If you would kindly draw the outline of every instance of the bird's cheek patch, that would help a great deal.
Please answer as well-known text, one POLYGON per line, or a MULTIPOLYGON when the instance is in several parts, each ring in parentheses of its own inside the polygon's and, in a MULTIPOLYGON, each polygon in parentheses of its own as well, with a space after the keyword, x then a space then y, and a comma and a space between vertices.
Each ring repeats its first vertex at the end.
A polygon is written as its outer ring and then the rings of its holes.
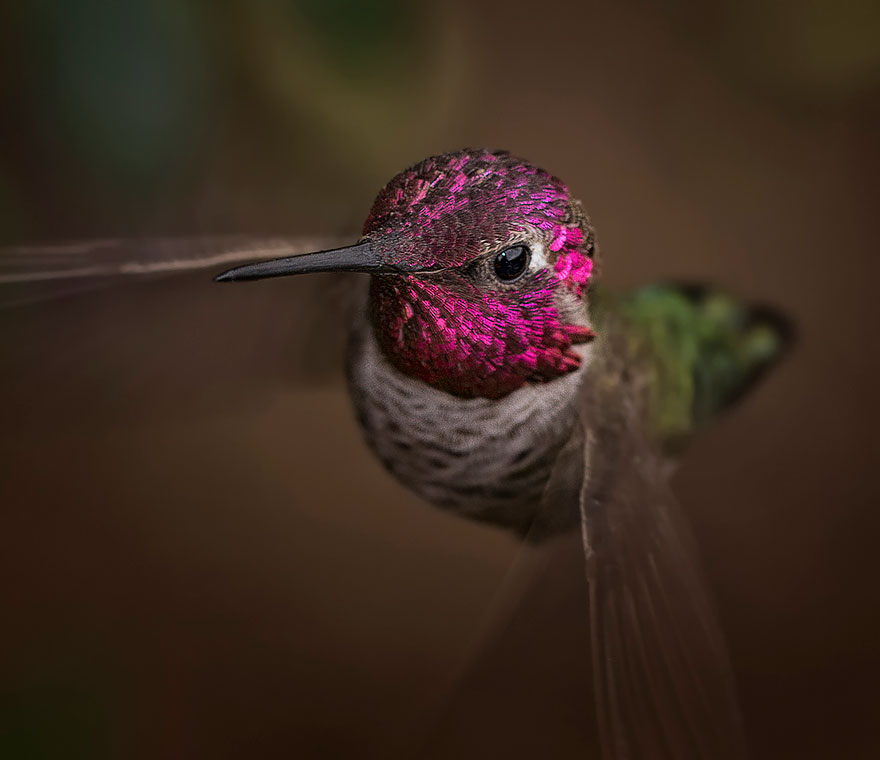
POLYGON ((556 278, 579 297, 581 296, 590 276, 593 266, 593 261, 576 248, 565 251, 558 257, 554 268, 556 278))

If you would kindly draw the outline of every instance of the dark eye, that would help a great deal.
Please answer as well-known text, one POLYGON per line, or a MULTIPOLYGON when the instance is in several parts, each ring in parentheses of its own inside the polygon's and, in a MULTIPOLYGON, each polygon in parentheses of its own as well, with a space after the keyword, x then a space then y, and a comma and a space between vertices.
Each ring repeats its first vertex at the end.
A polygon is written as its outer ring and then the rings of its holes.
POLYGON ((525 271, 529 263, 530 255, 529 248, 523 245, 518 245, 506 249, 498 253, 495 258, 493 263, 494 271, 499 280, 503 282, 511 282, 519 278, 525 271))

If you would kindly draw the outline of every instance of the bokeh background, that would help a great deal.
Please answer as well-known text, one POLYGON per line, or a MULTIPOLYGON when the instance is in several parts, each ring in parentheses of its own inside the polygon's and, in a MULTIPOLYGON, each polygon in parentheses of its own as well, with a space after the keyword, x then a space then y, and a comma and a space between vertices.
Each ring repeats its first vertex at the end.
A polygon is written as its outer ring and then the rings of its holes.
MULTIPOLYGON (((0 243, 13 244, 114 236, 239 233, 355 235, 377 189, 398 170, 424 156, 467 145, 508 148, 566 179, 597 226, 606 282, 621 289, 663 277, 710 281, 784 309, 798 324, 800 342, 783 367, 692 448, 674 482, 696 531, 729 638, 755 758, 878 757, 878 604, 877 309, 880 94, 880 6, 870 0, 746 0, 592 3, 559 1, 414 4, 398 0, 127 0, 36 1, 0 7, 0 243)), ((0 756, 7 758, 297 757, 595 757, 585 586, 576 538, 525 553, 505 534, 433 511, 397 485, 368 455, 350 413, 341 375, 342 320, 332 281, 322 277, 216 289, 205 272, 122 284, 80 283, 52 301, 2 293, 0 393, 0 756)))

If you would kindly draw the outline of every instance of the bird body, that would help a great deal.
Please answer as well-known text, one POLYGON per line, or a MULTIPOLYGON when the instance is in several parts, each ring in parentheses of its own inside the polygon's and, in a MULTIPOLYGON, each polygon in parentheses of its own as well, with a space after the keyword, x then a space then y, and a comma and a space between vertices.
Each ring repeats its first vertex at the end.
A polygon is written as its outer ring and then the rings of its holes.
MULTIPOLYGON (((534 541, 578 525, 577 488, 572 484, 566 499, 556 492, 552 505, 542 498, 553 466, 576 424, 586 382, 609 382, 621 363, 632 380, 624 404, 641 409, 637 430, 620 430, 623 435, 643 435, 661 455, 674 463, 684 444, 702 426, 739 396, 778 356, 785 324, 768 310, 751 308, 719 292, 674 286, 652 286, 621 297, 603 293, 594 300, 592 323, 600 325, 597 341, 573 347, 582 364, 552 383, 529 384, 499 399, 456 397, 399 371, 383 353, 363 306, 355 311, 347 355, 349 389, 368 444, 388 470, 427 501, 474 519, 496 523, 534 541), (594 350, 607 342, 625 357, 613 362, 607 352, 594 350)), ((614 379, 620 393, 624 386, 614 379)))
POLYGON ((666 484, 670 461, 693 432, 744 391, 779 355, 785 341, 784 320, 709 289, 657 285, 622 297, 595 288, 597 252, 591 221, 560 179, 504 152, 466 150, 428 158, 394 177, 376 198, 357 246, 239 267, 218 277, 225 281, 338 269, 371 273, 368 295, 355 311, 348 354, 348 380, 356 410, 370 447, 398 479, 435 505, 502 526, 532 541, 580 526, 589 584, 596 705, 603 749, 607 758, 743 758, 745 741, 723 636, 702 578, 690 533, 666 484))

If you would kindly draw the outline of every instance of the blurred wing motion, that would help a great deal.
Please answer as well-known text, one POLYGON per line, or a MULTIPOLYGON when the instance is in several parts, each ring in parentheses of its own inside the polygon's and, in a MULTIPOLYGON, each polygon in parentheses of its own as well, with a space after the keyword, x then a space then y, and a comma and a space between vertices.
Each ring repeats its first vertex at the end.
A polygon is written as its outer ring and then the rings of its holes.
POLYGON ((355 279, 325 274, 267 282, 262 288, 229 288, 214 284, 213 276, 234 263, 303 252, 340 242, 304 238, 219 237, 87 242, 61 246, 0 249, 0 339, 9 371, 0 380, 0 393, 21 416, 21 425, 34 427, 37 416, 48 424, 64 419, 90 424, 96 418, 131 421, 148 416, 227 413, 245 406, 270 403, 274 393, 304 387, 321 387, 340 380, 346 333, 345 306, 355 279))
POLYGON ((665 481, 674 455, 701 428, 747 392, 790 348, 795 330, 784 315, 705 286, 659 284, 620 297, 599 293, 597 353, 591 381, 585 384, 584 431, 580 507, 590 589, 595 681, 603 743, 610 758, 744 758, 745 743, 724 639, 702 575, 688 525, 665 481))
POLYGON ((7 307, 19 305, 84 291, 130 278, 143 279, 153 276, 178 274, 208 269, 222 270, 238 263, 287 256, 339 245, 341 241, 307 237, 286 237, 216 236, 218 237, 123 239, 97 240, 52 245, 0 248, 0 305, 7 307))
POLYGON ((595 690, 600 738, 605 756, 610 759, 731 760, 745 757, 745 742, 728 655, 717 617, 705 586, 688 527, 664 481, 665 462, 651 450, 650 445, 610 423, 611 427, 589 428, 585 447, 588 477, 583 482, 580 505, 589 588, 595 690))

